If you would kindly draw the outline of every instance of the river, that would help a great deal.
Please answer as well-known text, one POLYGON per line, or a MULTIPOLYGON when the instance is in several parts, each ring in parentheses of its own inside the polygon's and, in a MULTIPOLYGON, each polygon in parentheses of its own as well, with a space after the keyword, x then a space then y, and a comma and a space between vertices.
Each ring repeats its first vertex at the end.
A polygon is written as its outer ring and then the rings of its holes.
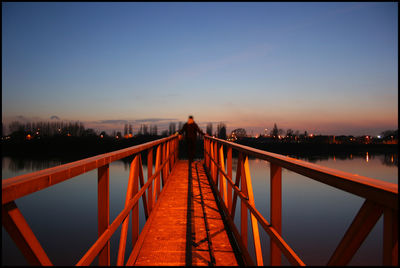
MULTIPOLYGON (((282 235, 285 240, 307 265, 325 265, 361 206, 364 200, 358 197, 297 174, 283 168, 282 173, 282 235)), ((20 209, 54 265, 75 265, 97 238, 97 169, 17 200, 16 204, 20 209)), ((319 156, 314 155, 302 160, 312 162, 319 165, 398 184, 398 154, 371 154, 367 153, 362 155, 319 156)), ((110 221, 111 223, 123 208, 129 173, 129 162, 117 161, 110 164, 110 221)), ((250 158, 249 163, 255 199, 256 208, 269 220, 269 162, 250 158)), ((352 260, 349 265, 381 265, 382 255, 382 228, 383 222, 381 218, 352 260)), ((4 179, 63 164, 67 160, 57 159, 43 159, 39 160, 2 157, 2 179, 4 179)), ((25 260, 3 227, 2 230, 2 265, 26 265, 25 260)), ((260 227, 264 259, 264 265, 269 263, 269 238, 260 227)), ((115 263, 120 231, 120 227, 111 239, 111 264, 115 263)), ((140 227, 144 226, 144 214, 141 204, 140 227)), ((237 159, 233 159, 233 171, 236 167, 237 159)), ((283 264, 290 265, 283 256, 283 264)), ((240 219, 236 215, 235 222, 239 223, 240 219)), ((252 244, 250 240, 249 246, 252 253, 252 244)), ((144 175, 148 168, 144 165, 144 175)), ((128 243, 127 250, 132 247, 128 243)))

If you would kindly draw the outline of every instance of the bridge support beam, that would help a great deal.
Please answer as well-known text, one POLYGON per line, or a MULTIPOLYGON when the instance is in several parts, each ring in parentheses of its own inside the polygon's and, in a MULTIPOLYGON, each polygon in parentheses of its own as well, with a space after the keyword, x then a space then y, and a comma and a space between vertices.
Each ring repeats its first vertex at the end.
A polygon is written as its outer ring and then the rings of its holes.
MULTIPOLYGON (((281 214, 282 206, 282 168, 279 166, 271 163, 270 172, 270 212, 271 224, 273 228, 277 231, 279 235, 281 235, 282 223, 282 212, 281 214)), ((270 238, 270 265, 277 266, 281 266, 281 252, 279 248, 275 242, 270 238)))
POLYGON ((32 265, 44 265, 48 266, 53 265, 31 229, 20 211, 16 205, 14 201, 2 205, 2 223, 4 227, 16 244, 28 262, 32 265))
MULTIPOLYGON (((109 203, 109 164, 107 164, 98 168, 98 238, 106 231, 109 226, 109 214, 110 210, 109 203)), ((110 266, 110 244, 109 240, 101 251, 100 251, 98 260, 99 266, 110 266)))

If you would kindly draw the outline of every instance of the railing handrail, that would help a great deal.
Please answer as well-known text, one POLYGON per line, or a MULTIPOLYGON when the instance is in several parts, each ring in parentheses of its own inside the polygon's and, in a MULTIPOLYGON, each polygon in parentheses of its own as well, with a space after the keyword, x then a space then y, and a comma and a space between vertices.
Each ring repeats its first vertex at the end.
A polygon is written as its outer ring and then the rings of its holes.
POLYGON ((314 164, 301 160, 277 154, 230 142, 206 135, 205 138, 209 139, 233 148, 241 152, 278 165, 282 167, 323 183, 371 200, 377 203, 398 211, 398 185, 391 183, 371 178, 329 168, 314 164))
POLYGON ((132 244, 135 244, 139 235, 139 199, 142 198, 144 213, 147 221, 154 204, 158 202, 162 191, 160 186, 164 187, 178 157, 178 136, 175 134, 168 137, 108 153, 103 154, 55 167, 7 179, 2 181, 2 224, 29 263, 35 265, 52 265, 49 258, 16 204, 15 199, 33 193, 97 168, 97 190, 98 238, 76 265, 90 265, 97 256, 98 258, 99 266, 110 265, 110 238, 122 224, 120 241, 118 251, 117 265, 123 265, 126 246, 129 221, 129 214, 132 214, 132 244), (110 193, 110 163, 129 156, 134 156, 130 168, 127 191, 124 209, 118 215, 110 225, 110 193), (147 183, 143 182, 145 178, 143 173, 142 152, 147 152, 147 183), (155 169, 153 173, 153 148, 156 148, 155 169))
MULTIPOLYGON (((258 223, 270 237, 270 265, 281 265, 281 255, 283 254, 292 265, 306 265, 285 241, 282 236, 282 167, 296 173, 364 198, 364 202, 327 263, 327 265, 347 265, 383 214, 383 265, 397 265, 398 261, 397 249, 398 245, 398 185, 329 168, 324 167, 296 159, 229 142, 206 135, 204 141, 205 168, 214 189, 240 247, 246 253, 248 249, 248 211, 250 216, 255 256, 257 265, 263 265, 263 256, 258 223), (270 162, 270 222, 267 221, 255 207, 255 203, 248 158, 250 156, 270 162), (235 223, 234 224, 237 197, 241 198, 240 217, 240 234, 235 223), (236 181, 233 183, 232 149, 238 151, 238 161, 236 169, 236 181), (226 148, 226 159, 224 154, 226 148), (227 169, 225 171, 225 160, 227 169)), ((249 263, 253 262, 250 258, 249 263)))
POLYGON ((25 174, 2 180, 2 205, 37 191, 42 190, 53 185, 77 176, 110 163, 123 158, 139 153, 157 145, 175 138, 176 134, 171 136, 142 144, 137 145, 111 152, 102 154, 65 164, 31 173, 25 174))

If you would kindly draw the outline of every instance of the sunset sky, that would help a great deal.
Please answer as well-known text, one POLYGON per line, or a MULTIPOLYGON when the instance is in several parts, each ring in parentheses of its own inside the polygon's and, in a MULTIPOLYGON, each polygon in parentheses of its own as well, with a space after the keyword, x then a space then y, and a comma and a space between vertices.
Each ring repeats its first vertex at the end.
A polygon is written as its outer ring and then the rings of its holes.
POLYGON ((117 3, 107 2, 33 3, 2 3, 2 120, 4 125, 13 120, 67 120, 80 121, 96 130, 123 131, 123 123, 133 123, 135 133, 141 123, 157 124, 160 131, 171 122, 185 121, 190 114, 204 130, 207 123, 212 122, 215 130, 218 122, 225 122, 229 131, 241 127, 254 134, 261 133, 277 124, 279 128, 319 134, 346 135, 376 135, 385 130, 398 129, 398 3, 361 2, 351 3, 270 3, 266 2, 240 3, 233 2, 211 3, 117 3))

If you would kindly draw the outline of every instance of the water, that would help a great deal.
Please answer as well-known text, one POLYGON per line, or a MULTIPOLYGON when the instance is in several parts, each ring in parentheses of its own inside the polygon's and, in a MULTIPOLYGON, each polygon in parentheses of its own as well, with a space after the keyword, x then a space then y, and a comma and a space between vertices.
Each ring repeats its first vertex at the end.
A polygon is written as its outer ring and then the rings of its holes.
MULTIPOLYGON (((325 265, 361 206, 364 200, 358 197, 302 176, 283 168, 282 173, 282 235, 286 241, 307 265, 325 265)), ((17 200, 16 203, 54 265, 75 265, 97 238, 97 169, 87 173, 17 200)), ((304 160, 328 167, 398 184, 398 154, 380 155, 365 154, 360 156, 350 155, 330 157, 314 156, 304 160)), ((125 197, 129 173, 129 161, 117 161, 110 164, 110 221, 111 223, 124 207, 125 197)), ((250 158, 249 162, 256 207, 269 222, 269 162, 250 158)), ((381 265, 382 255, 382 220, 381 218, 349 265, 381 265)), ((7 178, 62 164, 66 160, 54 159, 33 160, 2 157, 2 179, 7 178)), ((2 265, 25 265, 26 261, 4 229, 2 227, 2 265)), ((262 242, 264 265, 269 263, 269 238, 259 225, 262 242)), ((115 264, 120 232, 120 227, 111 238, 111 263, 115 264)), ((145 223, 142 203, 140 201, 140 230, 145 223)), ((233 176, 235 176, 237 159, 233 159, 233 176)), ((239 210, 234 222, 240 227, 239 210)), ((130 234, 129 230, 127 252, 131 247, 130 234)), ((144 173, 147 178, 147 166, 143 165, 144 173)), ((252 243, 249 238, 249 248, 252 253, 252 243)), ((289 264, 283 256, 283 264, 289 264)))

